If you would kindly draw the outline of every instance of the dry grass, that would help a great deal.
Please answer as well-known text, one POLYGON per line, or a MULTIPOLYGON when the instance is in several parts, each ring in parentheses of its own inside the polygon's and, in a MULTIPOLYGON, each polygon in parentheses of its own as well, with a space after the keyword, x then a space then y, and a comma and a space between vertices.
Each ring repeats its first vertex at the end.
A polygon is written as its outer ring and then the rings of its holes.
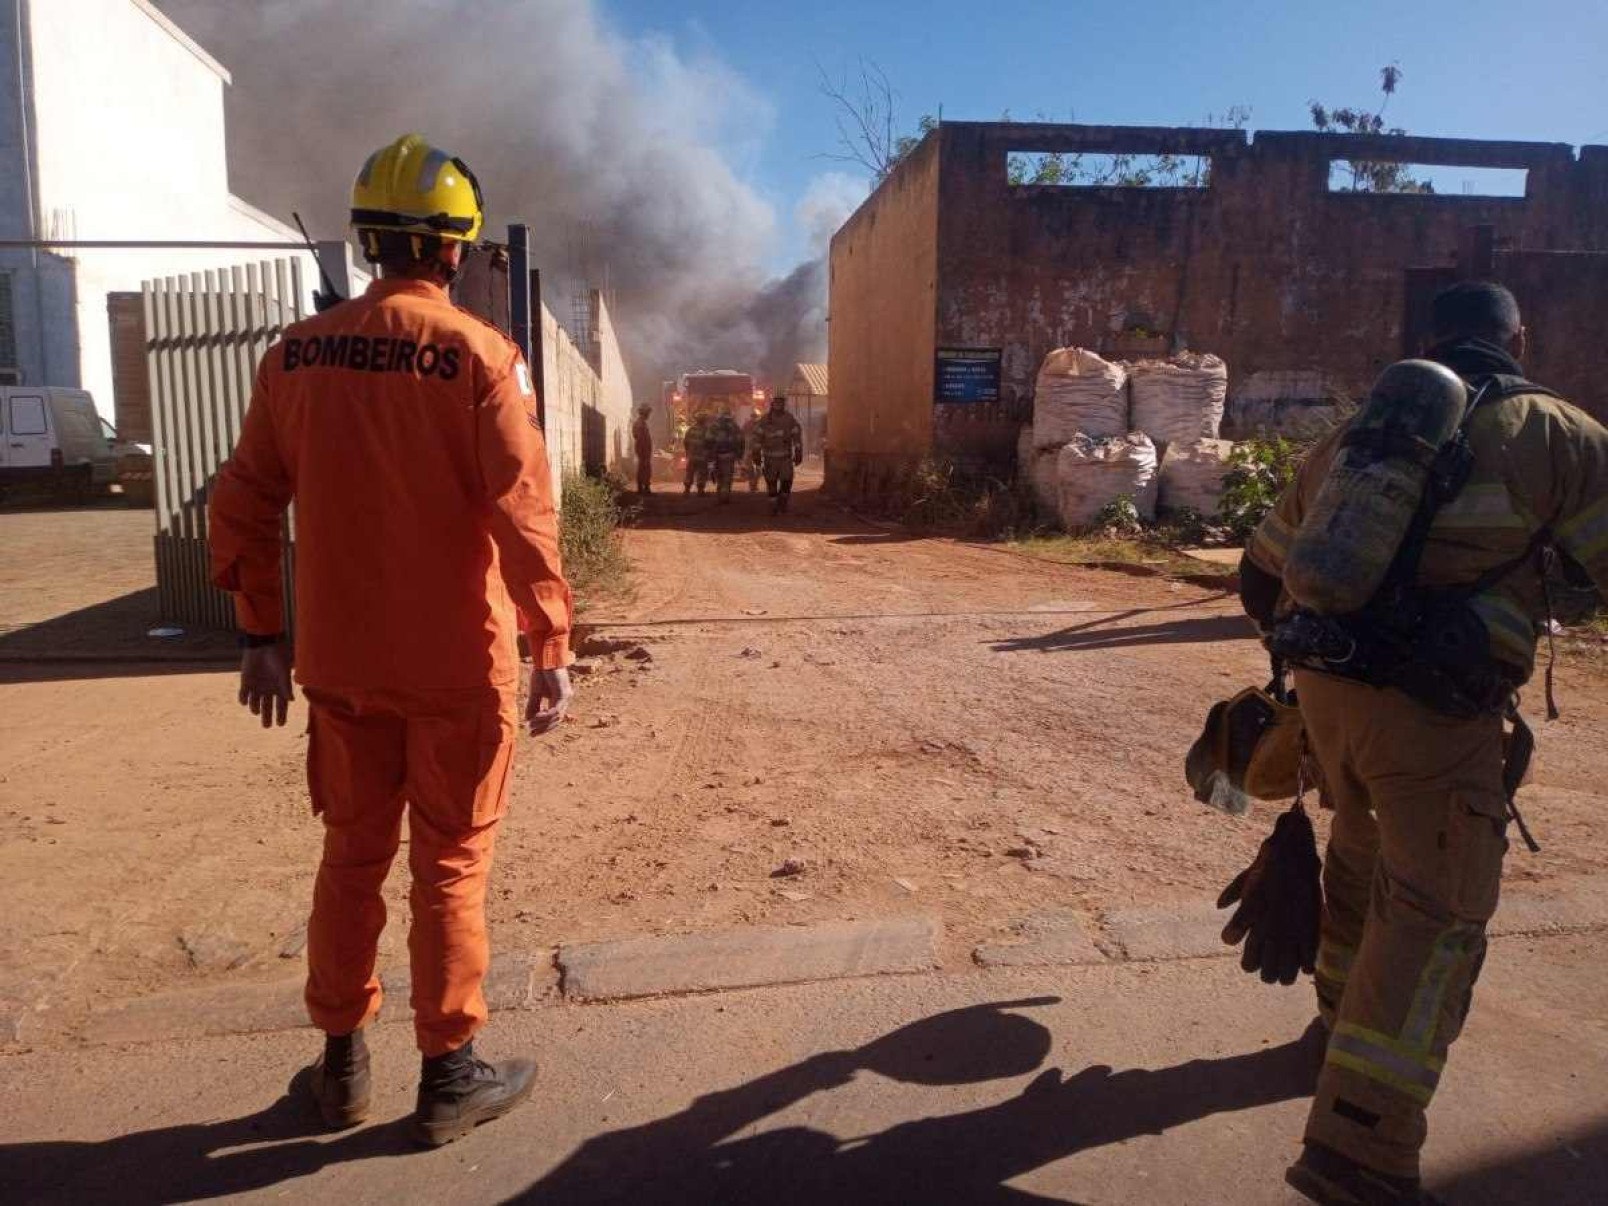
POLYGON ((620 502, 621 484, 609 478, 597 479, 574 473, 563 481, 563 503, 560 518, 560 542, 565 573, 575 594, 577 610, 583 610, 602 597, 620 595, 628 592, 630 563, 624 551, 618 530, 629 517, 620 502))
POLYGON ((1234 576, 1226 567, 1192 557, 1156 540, 1091 534, 1087 535, 1037 535, 1010 542, 1009 547, 1022 554, 1053 562, 1110 569, 1122 572, 1136 572, 1188 581, 1207 581, 1225 586, 1234 576))

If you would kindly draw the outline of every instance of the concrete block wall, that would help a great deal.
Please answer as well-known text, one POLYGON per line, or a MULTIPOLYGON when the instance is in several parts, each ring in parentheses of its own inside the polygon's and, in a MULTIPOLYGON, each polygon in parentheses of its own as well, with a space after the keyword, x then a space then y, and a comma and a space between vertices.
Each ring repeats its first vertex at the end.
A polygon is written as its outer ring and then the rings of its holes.
POLYGON ((632 396, 614 324, 604 301, 594 292, 592 332, 588 348, 577 345, 544 303, 540 308, 544 395, 545 433, 553 468, 555 497, 565 475, 583 472, 587 469, 585 439, 589 425, 600 425, 606 469, 619 470, 630 453, 629 431, 632 418, 632 396))

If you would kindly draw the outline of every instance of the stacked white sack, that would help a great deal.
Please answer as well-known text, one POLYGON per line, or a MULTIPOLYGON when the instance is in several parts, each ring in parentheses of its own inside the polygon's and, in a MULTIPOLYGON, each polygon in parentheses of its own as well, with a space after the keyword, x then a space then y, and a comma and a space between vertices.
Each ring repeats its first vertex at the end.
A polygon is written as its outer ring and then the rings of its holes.
POLYGON ((1166 449, 1160 461, 1158 506, 1166 511, 1189 507, 1208 518, 1216 514, 1223 487, 1223 478, 1229 467, 1229 458, 1234 446, 1231 441, 1213 439, 1199 441, 1190 445, 1175 442, 1166 449))
POLYGON ((1069 530, 1091 527, 1100 511, 1123 495, 1131 498, 1142 520, 1154 519, 1157 493, 1157 454, 1150 439, 1138 431, 1121 436, 1096 439, 1080 434, 1062 447, 1058 458, 1059 512, 1063 526, 1069 530))
POLYGON ((1130 429, 1126 370, 1122 365, 1108 361, 1090 351, 1076 347, 1057 349, 1047 355, 1036 378, 1032 430, 1035 448, 1060 447, 1080 433, 1094 437, 1124 436, 1130 429))
POLYGON ((1227 384, 1227 365, 1215 355, 1184 352, 1163 361, 1142 361, 1129 366, 1132 427, 1147 434, 1162 450, 1174 443, 1188 445, 1219 437, 1225 407, 1227 384))

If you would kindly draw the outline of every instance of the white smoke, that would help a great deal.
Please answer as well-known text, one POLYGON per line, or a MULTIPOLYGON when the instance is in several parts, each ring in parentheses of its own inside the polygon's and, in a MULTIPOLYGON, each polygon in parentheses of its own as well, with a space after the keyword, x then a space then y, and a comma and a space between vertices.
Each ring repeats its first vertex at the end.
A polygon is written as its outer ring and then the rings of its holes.
POLYGON ((812 180, 795 209, 795 219, 805 234, 812 254, 825 255, 832 236, 867 197, 867 181, 835 170, 822 174, 812 180))
POLYGON ((771 282, 763 267, 777 237, 774 211, 730 166, 751 156, 770 131, 770 106, 734 71, 714 58, 684 58, 663 38, 627 39, 605 28, 591 0, 230 0, 157 0, 174 20, 229 67, 235 79, 228 106, 232 185, 245 198, 279 215, 300 209, 319 238, 344 230, 350 180, 370 150, 414 130, 458 154, 477 172, 486 193, 491 238, 511 219, 530 223, 549 305, 561 320, 569 318, 570 291, 590 284, 607 290, 639 390, 688 367, 716 365, 777 375, 824 353, 825 271, 820 262, 771 282))

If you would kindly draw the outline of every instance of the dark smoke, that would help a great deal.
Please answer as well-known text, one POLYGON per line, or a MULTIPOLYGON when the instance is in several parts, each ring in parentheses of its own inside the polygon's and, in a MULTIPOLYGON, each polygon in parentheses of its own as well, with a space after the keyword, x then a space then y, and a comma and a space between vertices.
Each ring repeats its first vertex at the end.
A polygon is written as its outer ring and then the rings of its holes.
POLYGON ((349 183, 367 152, 406 131, 418 131, 463 157, 477 172, 488 195, 488 237, 498 238, 509 219, 531 223, 548 305, 562 322, 571 318, 571 294, 589 284, 606 289, 638 392, 650 394, 660 380, 696 366, 752 370, 782 384, 794 361, 825 359, 825 269, 820 261, 804 263, 783 279, 769 280, 763 266, 776 232, 772 209, 730 169, 721 147, 764 137, 765 107, 736 74, 716 61, 683 61, 664 42, 623 40, 602 26, 591 0, 392 0, 364 5, 347 0, 159 0, 160 7, 230 69, 235 81, 228 100, 231 183, 239 195, 281 217, 299 209, 320 238, 344 229, 349 183))

